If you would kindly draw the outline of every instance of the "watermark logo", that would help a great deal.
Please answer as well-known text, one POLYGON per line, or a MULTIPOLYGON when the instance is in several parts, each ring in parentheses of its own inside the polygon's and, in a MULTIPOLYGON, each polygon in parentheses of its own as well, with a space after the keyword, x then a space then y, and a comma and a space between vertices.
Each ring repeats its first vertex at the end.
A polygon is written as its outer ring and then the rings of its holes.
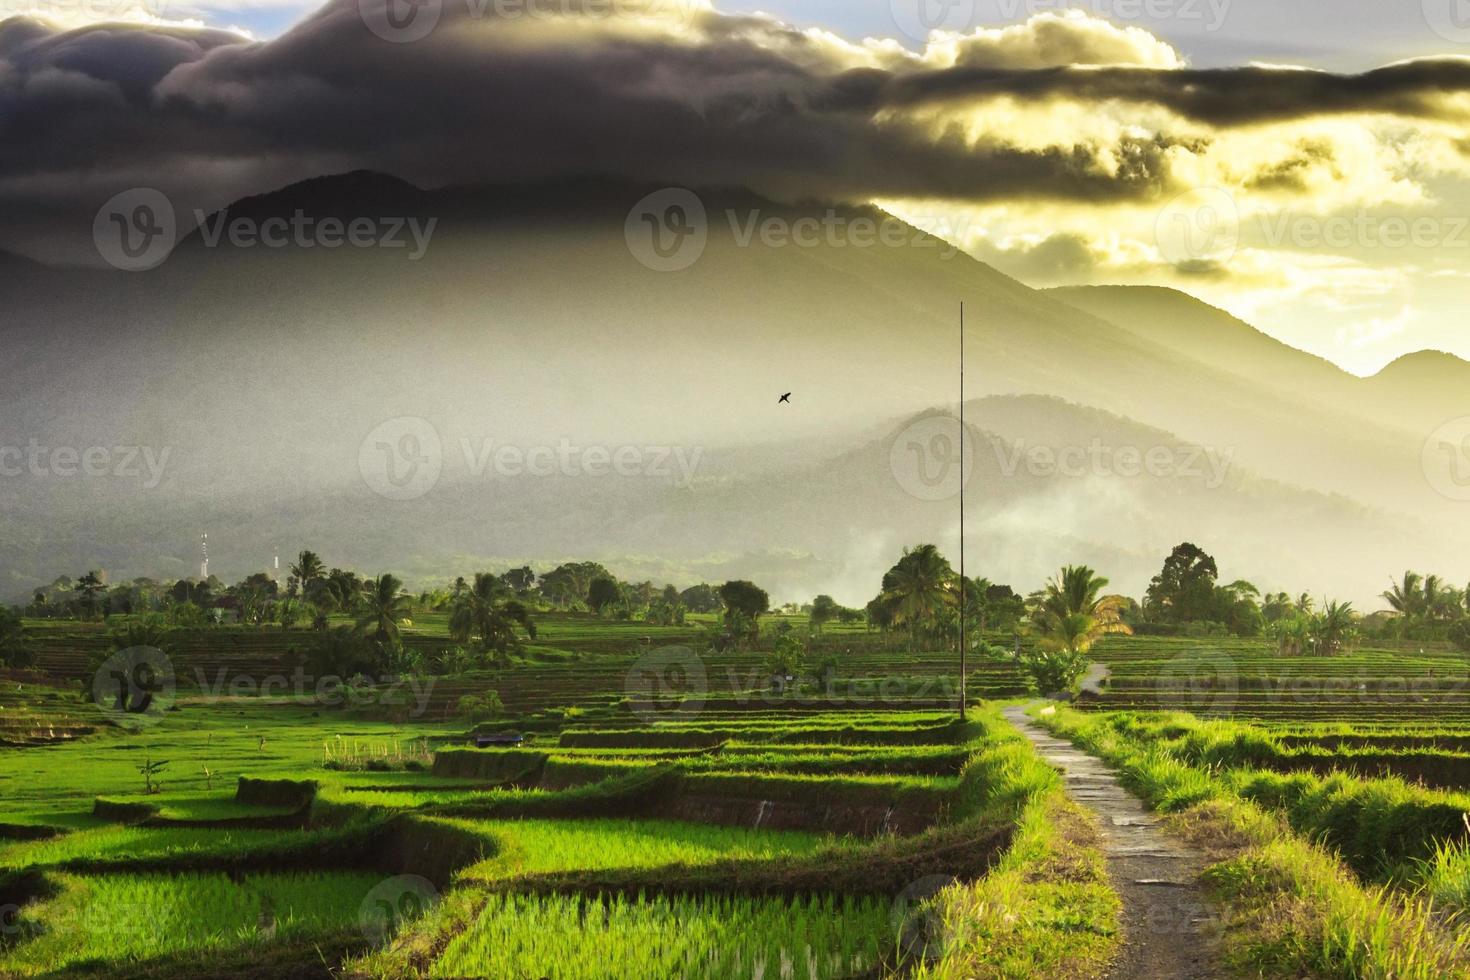
POLYGON ((406 501, 421 498, 432 490, 440 478, 443 464, 442 444, 437 429, 427 420, 417 417, 398 417, 382 423, 365 437, 359 448, 359 470, 367 486, 375 493, 389 500, 406 501))
POLYGON ((1424 443, 1421 459, 1424 475, 1432 488, 1446 498, 1457 501, 1470 501, 1470 416, 1464 416, 1449 421, 1439 427, 1424 443))
POLYGON ((890 921, 897 939, 899 950, 906 960, 929 963, 939 960, 943 955, 947 939, 947 927, 938 897, 943 891, 956 883, 958 879, 943 875, 931 875, 919 879, 906 886, 895 901, 890 912, 890 921))
POLYGON ((1008 444, 998 437, 990 436, 999 474, 1006 479, 1014 478, 1023 471, 1033 478, 1085 479, 1089 477, 1131 479, 1144 477, 1198 482, 1209 490, 1219 489, 1228 481, 1235 453, 1234 447, 1222 449, 1194 445, 1114 446, 1095 436, 1087 445, 1076 444, 1062 446, 1032 445, 1023 440, 1008 444))
POLYGON ((157 267, 168 257, 177 241, 177 221, 173 205, 162 192, 152 188, 133 188, 122 192, 109 199, 96 214, 93 225, 93 237, 95 248, 103 260, 116 269, 129 272, 143 272, 157 267))
POLYGON ((174 703, 176 692, 175 672, 171 660, 162 650, 149 646, 137 646, 118 651, 104 660, 95 673, 92 684, 93 700, 116 725, 134 730, 156 724, 174 703))
POLYGON ((890 10, 894 24, 903 35, 914 42, 926 43, 931 33, 937 30, 966 31, 977 21, 977 0, 890 0, 890 10))
POLYGON ((1238 703, 1240 680, 1235 662, 1228 654, 1216 649, 1199 648, 1185 651, 1171 658, 1159 671, 1156 692, 1160 709, 1190 712, 1205 717, 1232 716, 1238 703))
POLYGON ((358 0, 359 15, 366 27, 380 39, 396 44, 417 42, 429 36, 438 25, 443 14, 443 0, 358 0))
POLYGON ((689 647, 676 645, 658 648, 639 657, 630 668, 625 678, 625 693, 636 716, 646 722, 653 723, 676 713, 682 716, 697 714, 703 709, 708 688, 707 670, 703 660, 689 647))
POLYGON ((162 482, 171 452, 171 447, 164 447, 161 452, 151 447, 129 446, 54 447, 43 445, 32 437, 25 446, 0 446, 0 477, 17 478, 29 475, 37 478, 80 479, 95 479, 108 478, 138 480, 144 490, 154 490, 162 482))
POLYGON ((935 415, 917 420, 905 428, 894 440, 890 448, 889 461, 891 472, 901 488, 913 497, 928 501, 953 499, 968 484, 973 472, 975 457, 974 441, 968 425, 962 430, 959 420, 950 415, 935 415))
POLYGON ((1226 24, 1233 0, 998 0, 998 9, 1005 20, 1028 18, 1041 14, 1078 10, 1109 21, 1129 23, 1143 20, 1154 25, 1165 20, 1196 24, 1206 32, 1216 32, 1226 24))
POLYGON ((321 248, 331 250, 342 248, 405 250, 407 261, 417 261, 426 256, 439 218, 381 216, 377 217, 362 216, 346 219, 333 216, 318 218, 298 209, 289 217, 278 216, 261 219, 240 215, 232 217, 227 209, 212 214, 196 209, 194 214, 202 244, 208 248, 216 248, 225 243, 236 249, 281 249, 294 246, 303 249, 321 248))
POLYGON ((707 213, 703 202, 697 194, 684 188, 671 187, 649 194, 633 206, 625 221, 625 240, 630 252, 643 265, 655 272, 676 272, 691 268, 702 256, 707 246, 709 230, 707 213))
POLYGON ((439 891, 429 879, 416 875, 401 875, 382 881, 370 890, 360 906, 358 921, 363 935, 372 943, 380 945, 397 933, 401 927, 418 919, 436 906, 440 899, 439 891))
POLYGON ((1470 44, 1470 0, 1422 0, 1422 9, 1427 25, 1440 37, 1452 43, 1459 44, 1470 44))
POLYGON ((1221 188, 1206 187, 1192 189, 1173 198, 1159 213, 1155 227, 1156 244, 1163 259, 1173 265, 1186 267, 1203 263, 1221 263, 1233 257, 1239 246, 1241 234, 1240 213, 1233 197, 1221 188))

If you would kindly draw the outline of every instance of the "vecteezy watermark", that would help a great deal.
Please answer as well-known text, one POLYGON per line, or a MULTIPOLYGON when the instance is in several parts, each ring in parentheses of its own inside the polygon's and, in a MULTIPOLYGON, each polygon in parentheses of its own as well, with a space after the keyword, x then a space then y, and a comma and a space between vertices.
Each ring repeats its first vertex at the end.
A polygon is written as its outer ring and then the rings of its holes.
POLYGON ((703 0, 357 0, 360 19, 375 36, 392 43, 411 43, 425 39, 434 32, 446 15, 457 16, 460 4, 464 6, 463 17, 473 20, 495 20, 504 22, 539 21, 570 19, 650 18, 675 23, 687 23, 710 6, 703 0))
POLYGON ((1424 474, 1431 487, 1446 498, 1457 501, 1470 501, 1470 416, 1463 416, 1446 422, 1434 431, 1424 443, 1421 459, 1424 474))
POLYGON ((1324 217, 1284 211, 1273 215, 1261 215, 1259 222, 1262 238, 1273 247, 1289 246, 1301 249, 1329 248, 1394 249, 1413 248, 1470 249, 1470 218, 1462 216, 1377 216, 1360 209, 1353 214, 1324 217))
POLYGON ((702 257, 707 246, 709 231, 708 216, 702 200, 696 193, 683 188, 667 188, 648 195, 633 206, 625 221, 625 240, 632 255, 647 268, 659 272, 676 272, 689 268, 702 257))
POLYGON ((996 0, 1000 14, 1006 21, 1032 17, 1039 14, 1078 10, 1106 20, 1121 22, 1145 21, 1151 23, 1170 21, 1199 25, 1206 33, 1220 30, 1227 21, 1233 0, 996 0))
POLYGON ((149 646, 135 646, 118 651, 105 659, 94 673, 91 688, 94 701, 115 725, 135 731, 156 724, 173 704, 176 693, 176 681, 172 661, 162 650, 149 646))
POLYGON ((1159 213, 1155 223, 1155 239, 1161 257, 1171 265, 1186 268, 1201 264, 1215 264, 1228 261, 1239 248, 1241 236, 1240 212, 1232 195, 1222 188, 1202 187, 1189 190, 1171 199, 1159 213))
MULTIPOLYGON (((692 485, 703 456, 703 447, 656 445, 579 445, 564 437, 553 444, 523 446, 482 439, 460 438, 459 445, 466 474, 470 480, 569 477, 604 478, 643 478, 661 480, 680 488, 692 485)), ((429 421, 418 417, 401 417, 384 422, 367 435, 359 447, 359 470, 369 489, 390 500, 415 500, 428 494, 439 483, 445 462, 444 446, 437 429, 429 421)))
POLYGON ((437 429, 425 419, 416 417, 398 417, 384 422, 371 431, 363 440, 359 449, 359 471, 369 489, 388 500, 405 501, 421 498, 433 489, 441 475, 443 463, 442 443, 437 429))
POLYGON ((239 249, 296 247, 304 249, 319 248, 333 250, 344 246, 354 248, 408 249, 407 261, 417 261, 426 255, 439 218, 363 216, 346 219, 331 216, 318 218, 297 209, 290 218, 279 216, 261 219, 240 215, 232 217, 226 209, 212 215, 200 209, 194 212, 201 242, 208 248, 218 247, 223 243, 239 249))
POLYGON ((703 447, 621 445, 616 447, 600 446, 580 446, 563 437, 557 444, 525 447, 506 444, 496 445, 492 439, 485 439, 476 447, 468 438, 459 441, 467 469, 471 478, 482 478, 490 474, 502 478, 567 476, 649 478, 670 480, 677 487, 687 487, 692 484, 703 455, 703 447))
POLYGON ((932 415, 914 421, 895 437, 889 449, 890 471, 901 488, 913 497, 928 501, 948 500, 958 495, 969 483, 975 465, 975 447, 973 437, 967 426, 962 429, 958 419, 948 415, 932 415))
POLYGON ((1470 3, 1465 0, 1422 0, 1422 9, 1427 25, 1442 38, 1455 44, 1470 44, 1470 3))
POLYGON ((956 883, 956 877, 930 874, 907 885, 895 900, 890 911, 890 919, 900 952, 909 962, 933 963, 942 957, 948 941, 947 928, 939 897, 943 891, 956 883))
POLYGON ((430 880, 418 875, 406 874, 386 879, 372 888, 360 904, 358 922, 363 935, 373 944, 380 945, 395 934, 401 927, 418 919, 437 905, 440 899, 439 891, 430 880))
POLYGON ((1032 477, 1080 479, 1090 477, 1115 477, 1129 479, 1142 477, 1198 481, 1211 490, 1219 489, 1226 482, 1235 454, 1234 448, 1221 449, 1191 445, 1114 446, 1095 436, 1087 445, 1028 445, 1024 439, 1009 443, 993 435, 990 439, 1001 477, 1010 479, 1023 470, 1032 477))
POLYGON ((178 229, 173 205, 162 192, 152 188, 131 188, 111 197, 96 213, 93 224, 93 239, 96 250, 104 261, 120 271, 141 272, 155 268, 168 257, 177 241, 178 229))
POLYGON ((633 663, 625 677, 624 689, 631 709, 642 721, 653 723, 676 713, 682 716, 697 714, 703 709, 708 688, 708 676, 704 661, 691 648, 675 645, 658 648, 642 655, 633 663))
POLYGON ((40 478, 81 479, 109 478, 140 480, 144 489, 154 490, 162 481, 171 451, 169 446, 160 451, 150 447, 128 446, 48 447, 32 437, 24 447, 0 445, 0 478, 19 478, 27 475, 40 478))
MULTIPOLYGON (((941 259, 951 259, 961 251, 947 239, 960 239, 965 231, 963 219, 952 215, 935 215, 915 221, 935 229, 929 232, 891 215, 827 209, 819 213, 794 215, 766 212, 759 208, 726 208, 722 215, 736 248, 801 249, 829 248, 834 249, 906 248, 934 250, 941 259)), ((711 231, 711 218, 702 199, 689 189, 673 187, 654 192, 636 203, 625 218, 624 233, 628 250, 642 265, 656 272, 677 272, 690 268, 705 254, 711 231)))
POLYGON ((1216 649, 1199 648, 1184 651, 1170 659, 1159 671, 1156 682, 1156 695, 1161 710, 1187 711, 1206 717, 1224 717, 1234 713, 1240 695, 1240 680, 1235 662, 1228 654, 1216 649))
POLYGON ((308 702, 316 706, 361 708, 370 707, 402 708, 408 718, 423 718, 431 705, 437 678, 410 674, 390 675, 375 678, 360 674, 349 678, 334 674, 310 674, 299 665, 291 674, 271 674, 261 677, 251 674, 233 673, 227 668, 220 668, 211 676, 202 668, 194 666, 192 679, 202 698, 217 702, 227 698, 274 698, 308 702))

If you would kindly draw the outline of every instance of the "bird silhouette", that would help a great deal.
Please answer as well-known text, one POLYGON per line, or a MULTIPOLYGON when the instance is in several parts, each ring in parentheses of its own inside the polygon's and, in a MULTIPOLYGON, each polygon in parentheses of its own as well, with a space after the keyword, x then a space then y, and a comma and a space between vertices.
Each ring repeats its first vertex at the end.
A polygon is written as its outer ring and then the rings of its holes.
POLYGON ((790 403, 791 391, 780 396, 778 403, 790 403))

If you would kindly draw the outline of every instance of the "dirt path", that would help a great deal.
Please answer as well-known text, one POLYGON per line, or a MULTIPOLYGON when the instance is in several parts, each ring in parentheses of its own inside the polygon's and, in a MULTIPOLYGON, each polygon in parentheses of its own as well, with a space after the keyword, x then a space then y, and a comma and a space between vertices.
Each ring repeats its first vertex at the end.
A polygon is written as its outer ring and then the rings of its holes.
POLYGON ((1004 716, 1032 741, 1041 756, 1063 773, 1068 796, 1097 815, 1103 832, 1103 849, 1115 889, 1122 899, 1125 948, 1110 975, 1113 980, 1192 980, 1227 976, 1216 954, 1220 925, 1217 909, 1209 902, 1197 878, 1204 859, 1158 827, 1160 818, 1120 784, 1117 774, 1100 760, 1049 733, 1025 716, 1023 708, 1005 708, 1004 716))

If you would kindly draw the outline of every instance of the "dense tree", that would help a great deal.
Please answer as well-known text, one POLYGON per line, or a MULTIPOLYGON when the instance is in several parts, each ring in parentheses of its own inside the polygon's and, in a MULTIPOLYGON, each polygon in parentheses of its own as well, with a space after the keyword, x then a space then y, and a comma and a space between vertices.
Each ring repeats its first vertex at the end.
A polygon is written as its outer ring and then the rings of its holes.
POLYGON ((815 597, 809 612, 809 621, 812 631, 819 633, 826 624, 836 618, 841 607, 830 595, 822 594, 815 597))
POLYGON ((6 607, 0 607, 0 666, 11 668, 20 668, 30 666, 33 662, 33 655, 28 642, 24 626, 19 616, 6 607))
POLYGON ((589 609, 600 616, 605 611, 624 600, 624 590, 617 581, 609 576, 600 576, 593 579, 589 586, 586 601, 589 609))
POLYGON ((541 593, 558 608, 571 608, 585 601, 592 581, 599 577, 613 577, 607 569, 597 562, 565 563, 542 575, 540 579, 541 593))
POLYGON ((679 599, 690 611, 698 613, 710 613, 719 612, 722 607, 720 598, 716 589, 708 584, 702 583, 683 590, 679 595, 679 599))
POLYGON ((732 580, 721 585, 718 591, 722 603, 727 613, 736 613, 754 620, 770 610, 769 593, 747 580, 732 580))
POLYGON ((506 585, 520 596, 525 596, 534 588, 536 581, 536 574, 528 565, 517 568, 513 568, 504 573, 502 579, 506 585))
POLYGON ((1165 562, 1162 570, 1150 583, 1144 601, 1146 611, 1155 621, 1176 624, 1213 620, 1216 611, 1215 594, 1218 571, 1216 560, 1194 544, 1186 542, 1175 547, 1165 562))
POLYGON ((770 601, 768 593, 748 580, 732 580, 721 585, 718 592, 725 611, 724 616, 727 635, 732 642, 753 641, 759 636, 759 617, 770 610, 770 601))

